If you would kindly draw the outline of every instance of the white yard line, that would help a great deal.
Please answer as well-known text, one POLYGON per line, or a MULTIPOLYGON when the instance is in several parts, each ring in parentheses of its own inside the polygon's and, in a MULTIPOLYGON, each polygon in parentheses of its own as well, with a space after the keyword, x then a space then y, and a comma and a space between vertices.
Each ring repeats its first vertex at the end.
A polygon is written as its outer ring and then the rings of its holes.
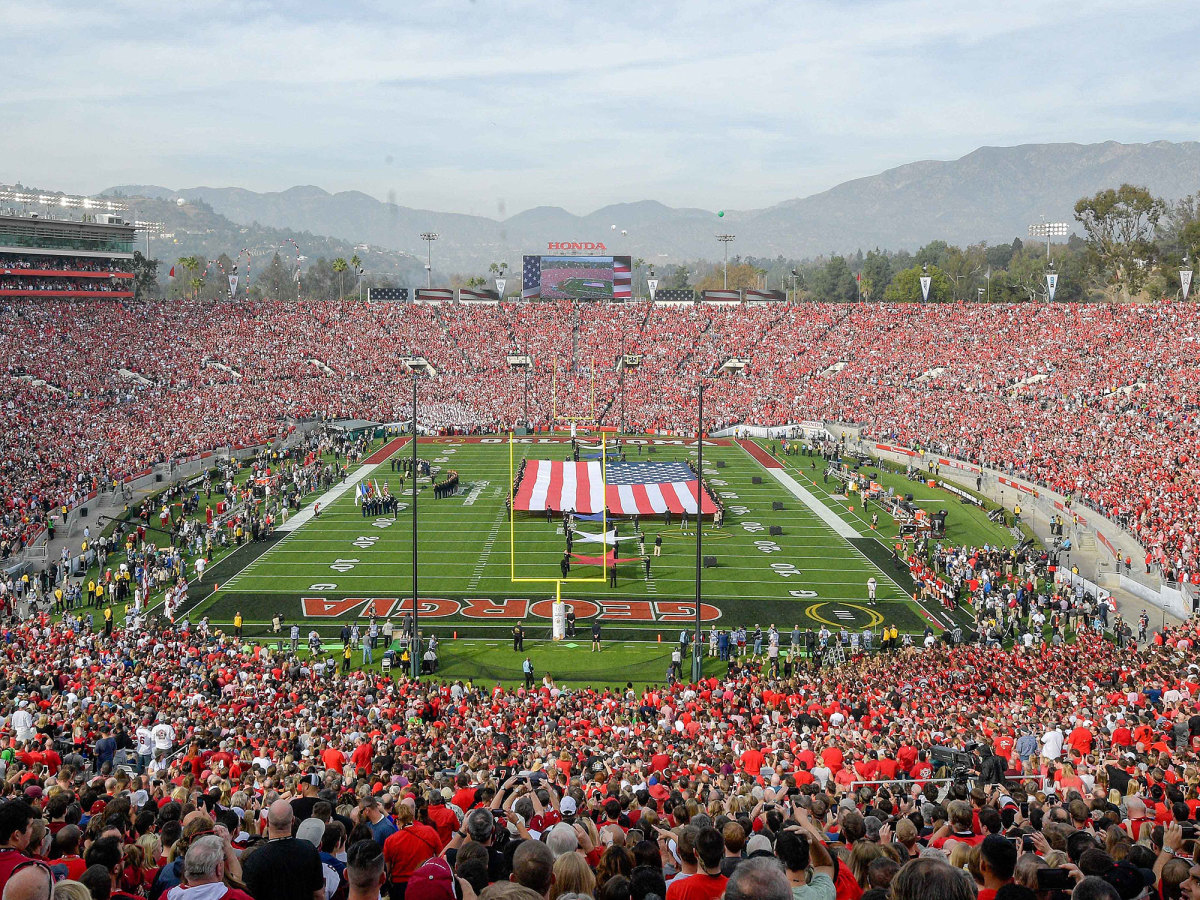
POLYGON ((843 539, 862 538, 861 534, 820 501, 782 468, 769 468, 764 465, 739 444, 742 452, 773 477, 796 498, 800 500, 831 529, 843 539))
MULTIPOLYGON (((322 507, 327 508, 353 488, 356 488, 359 483, 378 468, 379 464, 362 465, 354 474, 325 493, 316 500, 322 507)), ((313 504, 310 503, 276 528, 276 532, 289 532, 310 521, 313 517, 313 504)))

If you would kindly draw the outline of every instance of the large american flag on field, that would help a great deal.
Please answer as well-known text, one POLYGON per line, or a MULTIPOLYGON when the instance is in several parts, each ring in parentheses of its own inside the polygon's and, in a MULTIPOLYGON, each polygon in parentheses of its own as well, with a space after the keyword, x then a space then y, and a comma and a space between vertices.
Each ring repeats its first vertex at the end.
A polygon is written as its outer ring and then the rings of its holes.
MULTIPOLYGON (((697 482, 691 469, 682 462, 613 462, 608 464, 606 485, 599 461, 578 462, 541 460, 528 460, 514 498, 514 509, 521 511, 573 512, 583 514, 599 513, 605 504, 610 515, 643 515, 696 513, 697 482)), ((704 514, 715 514, 715 506, 706 491, 702 502, 704 514)))

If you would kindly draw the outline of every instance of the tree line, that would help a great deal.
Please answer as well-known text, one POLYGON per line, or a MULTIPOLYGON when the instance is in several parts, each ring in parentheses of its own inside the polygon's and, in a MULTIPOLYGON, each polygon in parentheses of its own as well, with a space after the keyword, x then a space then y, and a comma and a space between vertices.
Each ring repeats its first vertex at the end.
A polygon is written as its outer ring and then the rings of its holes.
MULTIPOLYGON (((1069 301, 1124 300, 1169 300, 1181 296, 1180 269, 1193 267, 1200 250, 1200 192, 1170 204, 1143 188, 1127 184, 1082 198, 1075 205, 1074 218, 1084 233, 1050 245, 1036 238, 1015 238, 1009 243, 956 246, 937 239, 915 251, 875 249, 806 259, 731 256, 728 268, 729 289, 763 288, 782 289, 802 300, 833 302, 871 301, 898 302, 922 300, 920 278, 926 274, 931 278, 929 301, 963 301, 1022 302, 1048 299, 1047 272, 1058 274, 1054 300, 1069 301)), ((724 264, 700 261, 660 267, 658 274, 662 288, 721 289, 725 282, 724 264)))

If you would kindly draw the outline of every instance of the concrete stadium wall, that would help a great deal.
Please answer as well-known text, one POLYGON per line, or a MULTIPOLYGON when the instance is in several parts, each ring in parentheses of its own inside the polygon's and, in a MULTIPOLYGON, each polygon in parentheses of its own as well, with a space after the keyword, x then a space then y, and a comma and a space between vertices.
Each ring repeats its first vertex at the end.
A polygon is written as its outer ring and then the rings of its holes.
MULTIPOLYGON (((939 465, 939 477, 969 488, 1011 511, 1019 501, 1022 509, 1022 519, 1048 526, 1054 516, 1062 516, 1074 551, 1081 549, 1081 538, 1090 537, 1095 543, 1099 584, 1110 589, 1119 588, 1184 619, 1191 615, 1192 590, 1190 586, 1170 586, 1144 573, 1145 547, 1119 525, 1089 508, 1072 507, 1064 495, 1000 471, 936 453, 918 452, 890 442, 861 439, 847 444, 874 457, 903 465, 912 465, 927 472, 934 463, 939 465), (1127 573, 1118 564, 1127 554, 1132 560, 1132 569, 1127 573)), ((829 429, 836 434, 841 426, 831 423, 829 429)))

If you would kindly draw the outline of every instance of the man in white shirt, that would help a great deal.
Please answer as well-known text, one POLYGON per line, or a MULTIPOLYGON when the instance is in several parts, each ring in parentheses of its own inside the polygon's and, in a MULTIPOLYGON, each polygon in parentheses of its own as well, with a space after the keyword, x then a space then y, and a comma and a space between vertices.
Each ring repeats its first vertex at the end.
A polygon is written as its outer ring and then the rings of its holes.
POLYGON ((151 730, 152 737, 155 751, 164 756, 168 755, 173 748, 176 737, 176 731, 170 723, 164 719, 155 724, 151 730))
POLYGON ((14 730, 16 740, 21 743, 32 741, 36 733, 34 727, 34 720, 29 708, 29 700, 21 700, 18 708, 11 717, 11 724, 14 730))
POLYGON ((154 739, 149 719, 140 725, 135 732, 136 750, 139 762, 139 773, 144 773, 152 757, 154 748, 154 739))
POLYGON ((1063 732, 1056 726, 1047 730, 1043 735, 1041 739, 1042 748, 1041 755, 1046 758, 1052 760, 1056 760, 1061 757, 1064 740, 1063 732))

